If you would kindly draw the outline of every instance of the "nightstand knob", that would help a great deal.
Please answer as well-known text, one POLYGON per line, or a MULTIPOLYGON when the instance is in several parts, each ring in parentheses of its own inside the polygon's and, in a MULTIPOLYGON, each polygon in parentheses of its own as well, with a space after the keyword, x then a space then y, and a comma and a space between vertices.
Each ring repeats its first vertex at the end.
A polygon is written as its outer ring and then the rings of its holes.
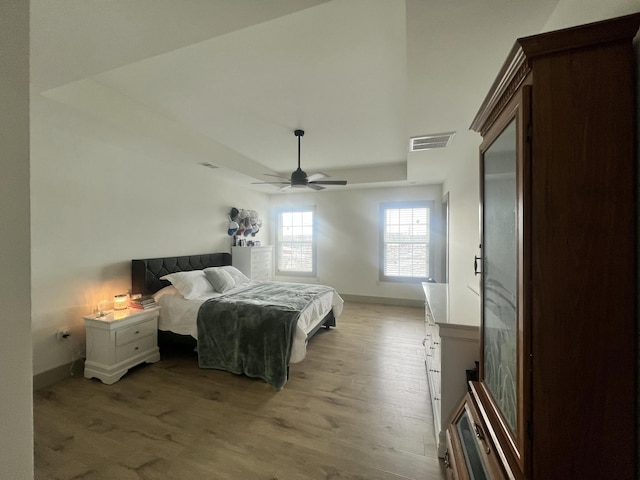
POLYGON ((137 346, 136 345, 135 350, 138 350, 140 348, 137 346))
POLYGON ((135 334, 139 334, 140 332, 139 331, 135 331, 135 334))

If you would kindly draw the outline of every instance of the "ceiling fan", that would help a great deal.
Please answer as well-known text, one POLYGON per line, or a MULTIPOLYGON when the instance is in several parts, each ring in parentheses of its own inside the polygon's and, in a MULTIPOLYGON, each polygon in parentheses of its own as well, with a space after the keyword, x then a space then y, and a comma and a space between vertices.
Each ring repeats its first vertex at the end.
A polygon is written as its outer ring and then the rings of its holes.
POLYGON ((327 175, 323 173, 317 173, 309 176, 300 168, 300 148, 301 138, 304 134, 304 130, 295 130, 294 133, 298 140, 298 168, 291 175, 290 179, 276 175, 264 174, 268 176, 274 176, 288 181, 270 182, 253 182, 253 184, 261 184, 284 185, 283 189, 308 187, 318 191, 326 188, 321 185, 347 185, 347 180, 321 180, 327 177, 327 175))

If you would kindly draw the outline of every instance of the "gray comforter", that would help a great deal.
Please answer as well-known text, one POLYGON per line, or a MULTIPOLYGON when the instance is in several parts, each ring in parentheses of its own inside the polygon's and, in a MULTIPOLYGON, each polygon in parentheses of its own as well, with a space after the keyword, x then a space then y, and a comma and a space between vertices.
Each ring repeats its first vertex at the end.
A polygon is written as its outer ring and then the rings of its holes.
POLYGON ((287 382, 287 369, 289 362, 293 337, 300 313, 306 307, 317 297, 334 289, 321 285, 313 285, 278 282, 264 282, 251 285, 240 291, 207 300, 200 308, 197 319, 198 335, 198 355, 200 367, 219 369, 262 379, 279 391, 287 382))

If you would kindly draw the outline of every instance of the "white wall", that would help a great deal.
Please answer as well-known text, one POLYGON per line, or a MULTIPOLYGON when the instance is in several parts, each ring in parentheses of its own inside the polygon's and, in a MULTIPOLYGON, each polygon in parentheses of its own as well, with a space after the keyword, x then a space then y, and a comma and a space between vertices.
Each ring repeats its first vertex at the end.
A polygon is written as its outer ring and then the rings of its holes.
MULTIPOLYGON (((221 180, 219 171, 205 168, 192 162, 170 162, 121 148, 104 140, 106 129, 112 128, 84 114, 40 96, 32 98, 32 136, 31 140, 32 290, 33 373, 37 374, 71 362, 72 356, 84 354, 84 328, 81 316, 89 313, 101 299, 112 300, 114 294, 125 292, 130 288, 130 259, 230 251, 230 239, 227 235, 227 214, 232 206, 254 209, 267 216, 268 195, 247 191, 240 192, 237 187, 221 180), (62 326, 71 327, 72 339, 60 342, 55 339, 55 331, 62 326)), ((268 239, 268 224, 255 239, 268 239)))
MULTIPOLYGON (((438 222, 440 218, 442 190, 440 185, 434 186, 417 186, 397 188, 379 188, 348 190, 341 190, 337 187, 317 193, 292 193, 272 196, 270 202, 273 223, 275 220, 273 212, 279 207, 304 205, 315 206, 318 224, 317 263, 317 279, 294 277, 278 277, 277 280, 290 281, 314 281, 332 286, 342 294, 360 296, 415 300, 422 301, 424 296, 420 283, 379 282, 379 215, 381 203, 396 201, 433 200, 438 222)), ((439 269, 441 256, 433 260, 439 269)), ((275 244, 275 231, 272 231, 271 244, 275 244)))
POLYGON ((560 0, 556 8, 545 25, 543 31, 550 31, 574 26, 606 19, 638 12, 640 12, 640 1, 636 0, 560 0))
POLYGON ((0 439, 0 479, 24 479, 33 478, 32 375, 30 321, 29 214, 29 1, 12 0, 0 2, 0 115, 0 164, 2 168, 0 179, 0 263, 3 274, 0 278, 0 323, 3 333, 0 337, 0 384, 2 388, 0 415, 1 432, 0 439))
POLYGON ((448 176, 443 187, 444 192, 449 192, 450 204, 449 259, 449 313, 452 322, 470 323, 475 321, 480 324, 480 307, 479 296, 469 287, 474 285, 477 291, 478 279, 474 274, 473 265, 474 256, 479 254, 479 191, 478 142, 466 157, 458 158, 450 167, 448 176))

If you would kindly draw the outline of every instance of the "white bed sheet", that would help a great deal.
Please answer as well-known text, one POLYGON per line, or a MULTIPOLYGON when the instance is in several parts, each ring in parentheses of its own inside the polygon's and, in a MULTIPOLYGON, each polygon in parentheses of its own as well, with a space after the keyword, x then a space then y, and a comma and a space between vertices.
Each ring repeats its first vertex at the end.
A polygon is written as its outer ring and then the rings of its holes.
MULTIPOLYGON (((154 296, 158 305, 163 307, 160 311, 158 329, 184 335, 189 335, 197 340, 197 317, 200 306, 207 300, 223 294, 216 293, 210 294, 191 300, 186 300, 172 285, 157 292, 154 296)), ((342 312, 344 301, 334 289, 313 301, 300 315, 294 335, 290 363, 298 363, 306 357, 306 344, 307 334, 333 309, 334 318, 338 318, 342 312)), ((244 290, 248 285, 241 285, 225 293, 226 294, 244 290)))

